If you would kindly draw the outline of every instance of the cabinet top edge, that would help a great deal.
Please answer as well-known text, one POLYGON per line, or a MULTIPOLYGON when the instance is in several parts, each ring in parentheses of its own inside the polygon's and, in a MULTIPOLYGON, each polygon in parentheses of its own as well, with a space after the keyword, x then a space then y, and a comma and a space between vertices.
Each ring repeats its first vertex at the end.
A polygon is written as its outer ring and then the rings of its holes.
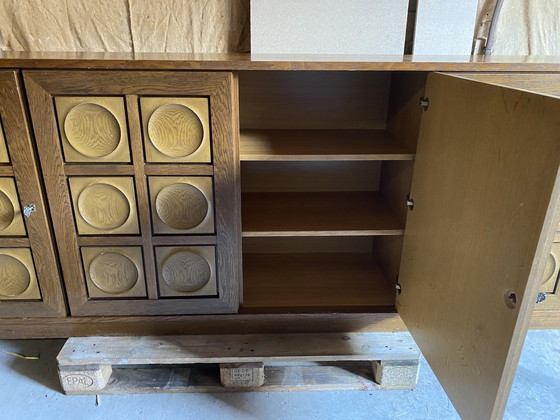
POLYGON ((401 55, 279 55, 257 54, 169 53, 126 53, 104 52, 36 52, 0 51, 0 68, 7 69, 100 69, 123 70, 204 70, 225 71, 248 70, 325 70, 356 71, 507 71, 540 72, 560 71, 560 57, 552 56, 427 56, 401 55))

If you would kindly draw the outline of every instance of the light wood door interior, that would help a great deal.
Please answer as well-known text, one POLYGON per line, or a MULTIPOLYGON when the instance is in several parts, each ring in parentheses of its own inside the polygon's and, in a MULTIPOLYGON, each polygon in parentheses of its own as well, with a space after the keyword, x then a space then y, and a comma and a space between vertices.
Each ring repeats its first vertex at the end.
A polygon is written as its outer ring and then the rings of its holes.
POLYGON ((421 73, 412 77, 392 72, 271 72, 240 72, 240 141, 244 286, 243 310, 251 312, 394 311, 395 283, 406 218, 406 199, 414 161, 420 111, 417 104, 422 91, 425 75, 421 73))
POLYGON ((500 418, 503 413, 524 339, 544 272, 558 218, 560 149, 560 101, 556 98, 441 74, 430 74, 426 88, 429 106, 423 114, 411 192, 415 208, 408 214, 399 279, 402 292, 397 298, 397 309, 459 413, 465 419, 500 418))

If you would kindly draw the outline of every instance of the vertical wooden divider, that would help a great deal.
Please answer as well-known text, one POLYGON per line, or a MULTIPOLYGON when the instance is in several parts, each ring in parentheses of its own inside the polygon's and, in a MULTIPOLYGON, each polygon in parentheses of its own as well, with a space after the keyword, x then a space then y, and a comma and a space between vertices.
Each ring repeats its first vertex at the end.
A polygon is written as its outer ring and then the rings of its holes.
POLYGON ((138 216, 142 239, 145 276, 148 298, 156 300, 158 296, 156 272, 152 239, 152 234, 150 208, 150 204, 147 181, 144 169, 145 164, 144 160, 142 130, 138 100, 138 96, 134 95, 126 95, 125 99, 127 114, 127 120, 129 131, 129 136, 134 172, 135 185, 137 197, 138 209, 138 216))

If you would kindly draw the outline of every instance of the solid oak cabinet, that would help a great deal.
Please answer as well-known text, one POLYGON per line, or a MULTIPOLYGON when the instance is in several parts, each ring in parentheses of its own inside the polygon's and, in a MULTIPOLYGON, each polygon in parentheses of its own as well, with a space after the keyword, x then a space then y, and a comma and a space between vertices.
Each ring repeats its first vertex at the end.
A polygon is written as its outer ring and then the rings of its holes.
POLYGON ((486 57, 480 61, 425 63, 407 57, 391 61, 374 57, 355 57, 337 61, 278 60, 271 57, 207 56, 80 57, 3 53, 0 159, 0 331, 2 337, 66 337, 79 335, 261 333, 409 330, 463 418, 498 418, 503 411, 539 289, 549 294, 535 320, 551 326, 557 318, 558 248, 553 243, 559 219, 560 115, 560 76, 552 72, 560 69, 555 63, 512 63, 486 57))

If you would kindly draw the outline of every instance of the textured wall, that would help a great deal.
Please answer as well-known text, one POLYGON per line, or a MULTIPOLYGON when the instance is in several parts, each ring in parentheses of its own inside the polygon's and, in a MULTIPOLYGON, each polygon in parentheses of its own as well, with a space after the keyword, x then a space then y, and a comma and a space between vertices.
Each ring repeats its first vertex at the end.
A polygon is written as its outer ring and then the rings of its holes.
POLYGON ((478 0, 418 0, 416 18, 413 53, 421 55, 471 55, 475 23, 477 16, 478 0))
POLYGON ((504 3, 498 20, 493 51, 493 55, 553 55, 560 56, 560 2, 556 0, 508 0, 504 3))
POLYGON ((405 35, 408 11, 408 0, 251 0, 251 45, 253 53, 324 54, 404 54, 405 35))
POLYGON ((249 0, 41 0, 0 0, 0 50, 31 51, 88 51, 111 52, 244 52, 249 50, 249 0))

